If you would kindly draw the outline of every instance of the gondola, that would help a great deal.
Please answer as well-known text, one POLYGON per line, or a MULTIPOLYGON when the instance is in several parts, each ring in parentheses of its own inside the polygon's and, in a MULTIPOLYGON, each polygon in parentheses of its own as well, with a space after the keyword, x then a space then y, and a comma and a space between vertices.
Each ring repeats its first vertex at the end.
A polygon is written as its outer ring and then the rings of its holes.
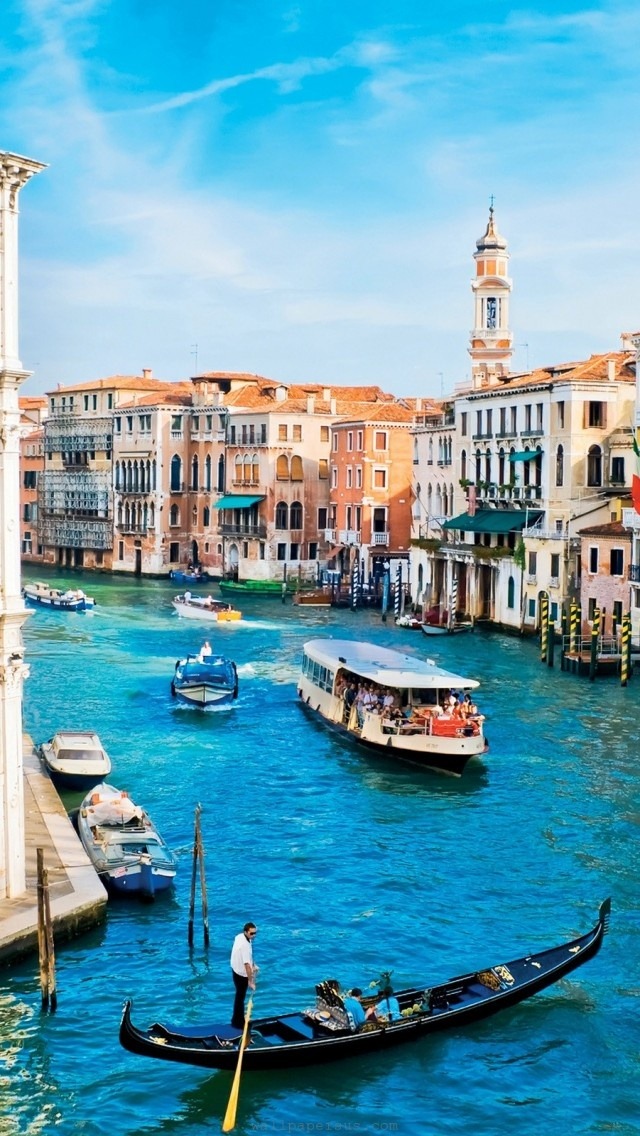
MULTIPOLYGON (((351 1029, 340 997, 323 984, 316 988, 319 1002, 309 1010, 257 1019, 251 1023, 250 1042, 244 1053, 243 1068, 247 1071, 286 1069, 372 1053, 441 1030, 458 1027, 506 1009, 530 997, 569 974, 598 953, 609 924, 610 899, 600 905, 598 920, 593 930, 562 945, 455 978, 427 989, 422 985, 396 993, 403 1015, 400 1020, 384 1023, 367 1023, 358 1032, 351 1029)), ((130 1000, 125 1001, 119 1034, 122 1047, 136 1054, 212 1069, 232 1070, 236 1068, 241 1031, 222 1023, 197 1027, 172 1025, 157 1022, 144 1031, 132 1025, 130 1000)))

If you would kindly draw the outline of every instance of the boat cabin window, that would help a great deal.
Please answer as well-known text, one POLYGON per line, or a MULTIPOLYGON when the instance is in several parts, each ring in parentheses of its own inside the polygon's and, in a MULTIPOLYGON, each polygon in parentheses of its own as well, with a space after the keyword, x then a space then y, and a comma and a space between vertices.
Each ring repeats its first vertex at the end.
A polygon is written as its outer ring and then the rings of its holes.
POLYGON ((412 705, 423 705, 430 706, 437 705, 439 701, 438 696, 438 691, 432 688, 426 689, 412 689, 410 693, 411 695, 410 701, 412 705))
POLYGON ((314 684, 327 691, 332 692, 334 683, 334 673, 328 668, 324 666, 304 655, 302 667, 303 674, 307 676, 314 684))

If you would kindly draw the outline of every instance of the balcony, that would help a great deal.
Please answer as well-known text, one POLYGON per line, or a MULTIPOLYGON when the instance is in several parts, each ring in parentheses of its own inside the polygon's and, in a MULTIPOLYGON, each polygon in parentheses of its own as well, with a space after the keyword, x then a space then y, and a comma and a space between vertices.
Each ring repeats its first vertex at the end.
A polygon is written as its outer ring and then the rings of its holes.
POLYGON ((389 539, 390 535, 389 532, 373 532, 371 539, 371 544, 375 546, 389 546, 389 539))
POLYGON ((537 585, 537 576, 534 572, 534 574, 525 574, 525 583, 528 585, 537 585))
POLYGON ((555 576, 551 576, 549 579, 549 589, 559 589, 559 577, 555 576))
POLYGON ((339 543, 346 545, 360 545, 360 532, 353 530, 339 530, 339 543))
POLYGON ((224 523, 218 524, 217 530, 218 534, 225 536, 242 537, 250 537, 262 539, 266 539, 267 532, 266 525, 262 524, 252 524, 248 522, 240 522, 236 524, 224 523))
POLYGON ((336 535, 336 529, 324 529, 324 540, 328 543, 333 544, 337 544, 336 535))
POLYGON ((474 432, 472 435, 472 440, 475 441, 488 440, 493 439, 494 435, 493 429, 489 431, 481 432, 474 432))

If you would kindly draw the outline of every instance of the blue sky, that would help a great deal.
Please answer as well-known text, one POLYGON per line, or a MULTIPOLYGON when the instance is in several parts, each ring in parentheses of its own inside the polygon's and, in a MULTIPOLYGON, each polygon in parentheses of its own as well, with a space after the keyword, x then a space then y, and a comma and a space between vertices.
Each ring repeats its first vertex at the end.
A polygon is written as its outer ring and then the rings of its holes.
POLYGON ((150 367, 159 378, 182 379, 198 370, 249 370, 290 382, 378 383, 397 394, 437 395, 468 378, 474 243, 485 229, 490 195, 495 195, 496 219, 511 252, 516 370, 619 348, 619 332, 640 328, 640 229, 638 158, 640 7, 627 1, 584 4, 545 0, 534 7, 423 0, 180 0, 4 0, 0 22, 0 146, 49 164, 21 193, 21 358, 33 375, 23 393, 150 367))

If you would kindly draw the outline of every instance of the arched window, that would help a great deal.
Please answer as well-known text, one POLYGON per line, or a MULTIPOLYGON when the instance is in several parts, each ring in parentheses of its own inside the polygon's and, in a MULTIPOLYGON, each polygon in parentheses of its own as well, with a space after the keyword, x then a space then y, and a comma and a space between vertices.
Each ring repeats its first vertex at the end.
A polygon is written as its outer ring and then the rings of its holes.
POLYGON ((499 451, 498 460, 498 484, 503 485, 506 483, 505 478, 505 455, 504 448, 501 447, 499 451))
POLYGON ((152 480, 152 473, 151 462, 147 459, 146 466, 146 488, 147 492, 154 487, 152 480))
POLYGON ((199 463, 198 456, 194 455, 192 459, 191 472, 191 490, 198 490, 199 476, 199 463))
POLYGON ((125 506, 125 527, 128 531, 130 529, 131 519, 130 506, 128 501, 125 506))
POLYGON ((152 488, 154 491, 157 487, 157 471, 156 460, 154 459, 152 463, 152 488))
POLYGON ((509 576, 508 582, 507 597, 507 606, 509 609, 513 609, 515 605, 515 581, 513 576, 509 576))
POLYGON ((140 479, 140 489, 142 493, 148 490, 148 484, 146 480, 146 471, 145 462, 141 460, 140 465, 139 475, 140 479))
POLYGON ((210 492, 212 487, 212 468, 211 455, 207 454, 205 459, 204 482, 204 487, 207 492, 210 492))
POLYGON ((143 528, 145 532, 148 525, 148 505, 145 501, 143 508, 143 528))
POLYGON ((209 527, 210 523, 210 508, 206 505, 203 510, 203 527, 205 528, 209 527))
POLYGON ((449 515, 453 516, 454 502, 454 492, 453 485, 454 484, 450 483, 449 490, 449 515))
POLYGON ((467 480, 467 457, 466 450, 463 449, 461 452, 460 461, 460 466, 461 480, 467 480))
POLYGON ((442 493, 442 513, 444 516, 448 516, 448 499, 447 488, 445 484, 442 493))
POLYGON ((590 487, 602 487, 602 452, 600 446, 594 445, 589 448, 587 459, 587 485, 590 487))
POLYGON ((278 455, 276 466, 276 480, 289 480, 289 465, 288 458, 285 454, 278 455))
POLYGON ((301 502, 294 501, 290 507, 290 523, 289 527, 294 530, 302 530, 303 526, 303 510, 301 502))
POLYGON ((488 448, 485 454, 485 475, 484 480, 488 483, 492 481, 491 472, 491 453, 488 448))
POLYGON ((139 482, 139 466, 136 460, 133 465, 133 491, 138 492, 140 487, 139 482))
POLYGON ((475 454, 475 482, 477 486, 482 479, 481 456, 482 458, 481 451, 478 449, 475 454))
POLYGON ((153 528, 155 527, 155 506, 153 502, 150 504, 149 517, 149 526, 153 528))
POLYGON ((217 471, 217 492, 224 492, 225 482, 225 460, 222 454, 219 457, 217 471))
POLYGON ((437 484, 435 494, 435 516, 438 517, 442 515, 442 500, 441 489, 440 485, 437 484))
POLYGON ((432 497, 433 493, 431 484, 429 484, 427 488, 427 508, 428 520, 430 520, 432 513, 432 497))
POLYGON ((293 455, 291 459, 291 480, 297 482, 303 482, 303 465, 302 458, 297 455, 293 455))
POLYGON ((286 502, 279 502, 276 507, 275 516, 275 528, 278 530, 286 530, 288 527, 288 507, 286 502))
POLYGON ((556 479, 555 483, 557 487, 563 486, 563 481, 564 451, 562 445, 558 445, 556 453, 556 479))
POLYGON ((252 458, 252 474, 251 479, 254 484, 259 484, 260 478, 260 471, 259 458, 257 454, 254 454, 252 458))
POLYGON ((417 589, 418 591, 418 600, 420 600, 422 596, 423 586, 423 578, 424 576, 423 565, 424 564, 420 563, 418 569, 417 589))
POLYGON ((118 505, 117 516, 117 522, 118 526, 122 526, 123 520, 123 509, 121 501, 118 505))
POLYGON ((179 523, 179 508, 177 504, 173 504, 170 509, 170 526, 177 526, 179 523))
POLYGON ((174 455, 171 460, 170 473, 170 487, 172 491, 179 491, 182 487, 182 461, 179 455, 174 455))
MULTIPOLYGON (((509 460, 509 482, 511 486, 515 485, 516 479, 516 462, 509 460)), ((509 454, 514 454, 516 451, 512 446, 509 454)))
POLYGON ((535 485, 538 490, 540 490, 542 485, 542 452, 538 450, 538 455, 534 462, 534 473, 535 485))
POLYGON ((428 464, 433 464, 433 439, 429 437, 428 448, 428 464))
POLYGON ((120 490, 120 463, 116 461, 115 466, 115 473, 114 486, 116 490, 120 490))
POLYGON ((243 481, 246 483, 250 483, 251 479, 251 460, 249 456, 245 454, 243 462, 243 481))
POLYGON ((234 469, 234 482, 242 482, 242 459, 241 455, 237 454, 235 458, 234 469))
POLYGON ((133 484, 132 465, 130 459, 127 464, 126 473, 126 488, 128 491, 132 491, 133 484))

